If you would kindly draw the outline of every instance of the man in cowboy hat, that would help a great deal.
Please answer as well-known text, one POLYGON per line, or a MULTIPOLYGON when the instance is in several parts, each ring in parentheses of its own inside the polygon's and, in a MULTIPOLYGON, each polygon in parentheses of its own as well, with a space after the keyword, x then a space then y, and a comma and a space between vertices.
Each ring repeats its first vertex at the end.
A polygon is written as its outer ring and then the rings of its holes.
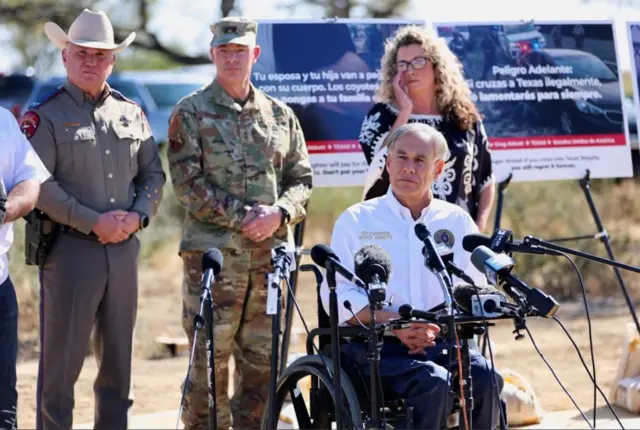
MULTIPOLYGON (((311 194, 312 170, 303 134, 297 118, 289 107, 254 87, 250 81, 252 67, 261 52, 256 43, 257 23, 244 18, 225 18, 211 26, 213 37, 210 53, 217 70, 216 77, 211 84, 181 100, 175 108, 169 122, 168 157, 175 196, 187 210, 180 250, 184 266, 183 301, 183 326, 190 342, 193 343, 194 317, 199 311, 202 252, 211 247, 219 248, 224 256, 224 266, 213 290, 215 329, 214 333, 217 422, 220 428, 229 429, 231 414, 234 428, 251 429, 260 427, 260 419, 267 401, 271 358, 271 317, 266 312, 265 274, 272 272, 271 249, 282 244, 293 246, 292 227, 306 216, 305 205, 311 194), (233 350, 239 380, 232 400, 227 397, 228 363, 233 350)), ((208 429, 206 348, 202 334, 197 340, 194 368, 189 381, 182 419, 186 429, 208 429)))
POLYGON ((41 285, 41 351, 37 397, 37 429, 72 429, 75 383, 81 371, 92 329, 95 323, 94 348, 99 370, 94 386, 96 405, 95 428, 126 429, 128 411, 132 404, 131 387, 132 340, 137 308, 137 263, 140 245, 135 233, 146 226, 157 210, 166 178, 163 171, 156 144, 141 108, 105 83, 112 71, 116 53, 126 48, 135 38, 134 32, 120 44, 115 43, 111 23, 103 12, 95 13, 86 9, 74 20, 67 35, 54 23, 46 23, 44 30, 49 39, 62 50, 62 59, 67 72, 67 80, 56 92, 24 114, 20 126, 52 176, 42 187, 36 209, 55 223, 58 234, 56 242, 39 264, 41 285))

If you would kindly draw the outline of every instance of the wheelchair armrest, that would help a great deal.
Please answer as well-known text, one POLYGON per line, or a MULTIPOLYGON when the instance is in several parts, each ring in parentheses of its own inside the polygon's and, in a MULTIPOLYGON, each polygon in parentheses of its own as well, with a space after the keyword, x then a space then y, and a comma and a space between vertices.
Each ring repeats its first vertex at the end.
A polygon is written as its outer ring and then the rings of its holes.
MULTIPOLYGON (((369 337, 370 329, 358 326, 351 327, 338 327, 338 338, 361 338, 365 339, 369 337)), ((315 328, 310 331, 306 344, 307 354, 313 355, 314 351, 313 347, 315 338, 322 336, 331 336, 331 328, 315 328)))

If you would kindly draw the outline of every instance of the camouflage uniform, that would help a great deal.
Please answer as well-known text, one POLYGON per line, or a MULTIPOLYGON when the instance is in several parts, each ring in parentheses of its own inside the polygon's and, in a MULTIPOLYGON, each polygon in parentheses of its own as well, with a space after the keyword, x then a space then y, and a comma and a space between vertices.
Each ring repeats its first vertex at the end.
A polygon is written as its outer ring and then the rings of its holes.
MULTIPOLYGON (((168 158, 175 195, 186 210, 180 249, 184 264, 183 303, 183 326, 191 346, 194 331, 193 322, 200 305, 201 258, 203 251, 211 247, 219 248, 224 256, 223 269, 213 286, 216 395, 218 412, 217 420, 220 428, 230 428, 230 410, 235 428, 257 428, 268 397, 271 351, 271 317, 266 315, 266 290, 263 276, 271 270, 271 248, 286 243, 293 245, 292 227, 306 216, 304 206, 311 195, 312 171, 302 131, 298 121, 289 107, 252 86, 248 99, 242 107, 214 80, 211 84, 182 99, 175 108, 169 121, 168 158), (248 209, 255 204, 280 206, 288 216, 272 237, 257 244, 241 234, 241 223, 248 209), (236 374, 241 377, 232 400, 228 399, 228 361, 233 350, 236 363, 236 374)), ((198 335, 195 359, 182 417, 186 429, 208 428, 207 380, 205 334, 203 329, 198 335)), ((224 20, 211 28, 226 37, 236 29, 238 33, 256 31, 257 24, 251 22, 224 20)))

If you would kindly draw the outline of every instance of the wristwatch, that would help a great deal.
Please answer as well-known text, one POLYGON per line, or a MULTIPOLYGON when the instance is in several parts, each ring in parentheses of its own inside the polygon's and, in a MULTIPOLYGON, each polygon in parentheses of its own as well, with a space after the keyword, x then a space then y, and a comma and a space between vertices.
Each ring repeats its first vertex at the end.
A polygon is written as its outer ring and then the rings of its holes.
POLYGON ((282 212, 281 225, 280 224, 281 227, 289 223, 290 219, 290 215, 287 210, 281 207, 279 207, 280 211, 282 212))
POLYGON ((134 211, 137 213, 138 213, 140 220, 139 229, 141 230, 145 228, 149 225, 149 219, 147 215, 139 211, 134 211))

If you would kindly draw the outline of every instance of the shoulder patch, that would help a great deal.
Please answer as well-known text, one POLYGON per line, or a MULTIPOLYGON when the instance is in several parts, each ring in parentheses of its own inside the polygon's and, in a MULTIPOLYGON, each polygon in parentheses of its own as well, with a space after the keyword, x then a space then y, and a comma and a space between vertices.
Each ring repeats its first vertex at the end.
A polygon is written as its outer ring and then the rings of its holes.
POLYGON ((134 102, 133 100, 129 99, 126 97, 120 92, 112 88, 111 87, 111 92, 113 96, 120 100, 125 101, 132 104, 136 106, 139 106, 138 103, 134 102))
POLYGON ((42 101, 32 103, 27 109, 31 110, 35 109, 45 104, 53 99, 58 95, 64 92, 64 88, 61 84, 59 87, 44 96, 41 100, 42 101))
POLYGON ((27 139, 30 139, 35 133, 39 125, 40 121, 40 117, 38 113, 32 110, 29 110, 21 117, 20 122, 20 129, 27 139))

